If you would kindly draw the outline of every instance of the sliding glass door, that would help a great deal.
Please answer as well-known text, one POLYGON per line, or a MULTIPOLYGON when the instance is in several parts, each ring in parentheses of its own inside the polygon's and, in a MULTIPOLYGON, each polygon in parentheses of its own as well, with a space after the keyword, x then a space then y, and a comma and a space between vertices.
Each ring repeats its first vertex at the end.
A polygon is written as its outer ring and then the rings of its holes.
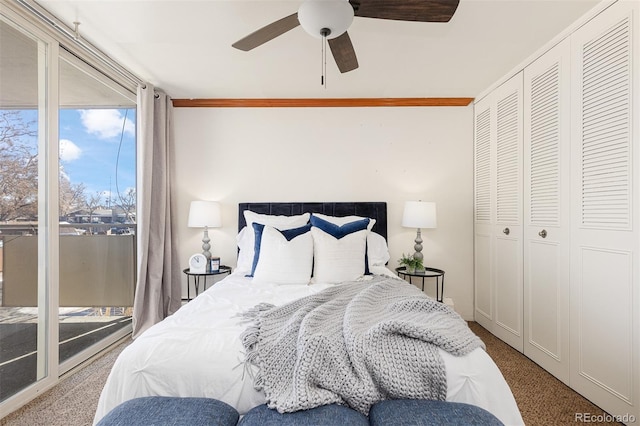
POLYGON ((62 51, 59 64, 60 85, 59 136, 59 182, 60 254, 59 331, 60 335, 59 358, 63 370, 70 368, 86 357, 96 344, 109 336, 119 336, 130 329, 135 277, 136 193, 135 150, 136 97, 69 54, 62 51))
POLYGON ((10 3, 0 1, 0 419, 58 382, 61 375, 130 332, 136 273, 136 160, 136 96, 119 84, 117 79, 103 74, 67 51, 67 47, 47 29, 30 20, 10 3))
POLYGON ((47 44, 34 35, 5 20, 0 22, 0 289, 0 401, 9 398, 40 380, 47 378, 50 372, 49 321, 50 272, 39 267, 50 254, 51 241, 48 234, 41 231, 47 229, 47 195, 46 148, 49 141, 46 129, 48 82, 46 72, 51 52, 47 44), (20 295, 27 286, 33 297, 26 303, 20 295))

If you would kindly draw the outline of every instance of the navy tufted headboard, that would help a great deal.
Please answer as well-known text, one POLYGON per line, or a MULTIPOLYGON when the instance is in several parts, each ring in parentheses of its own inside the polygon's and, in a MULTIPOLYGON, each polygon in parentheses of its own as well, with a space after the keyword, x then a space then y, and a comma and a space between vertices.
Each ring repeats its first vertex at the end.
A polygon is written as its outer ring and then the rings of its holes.
POLYGON ((261 214, 292 216, 304 213, 319 213, 332 216, 345 216, 354 215, 376 219, 376 222, 372 230, 387 239, 387 209, 386 202, 270 202, 257 203, 240 203, 238 215, 238 232, 246 225, 243 211, 248 210, 261 214))

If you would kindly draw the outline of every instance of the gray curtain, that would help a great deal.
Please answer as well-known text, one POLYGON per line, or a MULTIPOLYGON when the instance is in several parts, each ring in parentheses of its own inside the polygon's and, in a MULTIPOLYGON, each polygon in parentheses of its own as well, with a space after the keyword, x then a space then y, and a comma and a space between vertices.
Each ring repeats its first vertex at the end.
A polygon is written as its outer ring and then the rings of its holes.
POLYGON ((171 99, 164 93, 148 84, 144 87, 138 86, 138 139, 139 148, 137 189, 138 193, 137 218, 137 243, 138 247, 137 280, 133 313, 133 338, 138 337, 143 331, 176 311, 181 305, 181 283, 173 218, 176 213, 172 181, 175 170, 174 158, 173 109, 171 99))

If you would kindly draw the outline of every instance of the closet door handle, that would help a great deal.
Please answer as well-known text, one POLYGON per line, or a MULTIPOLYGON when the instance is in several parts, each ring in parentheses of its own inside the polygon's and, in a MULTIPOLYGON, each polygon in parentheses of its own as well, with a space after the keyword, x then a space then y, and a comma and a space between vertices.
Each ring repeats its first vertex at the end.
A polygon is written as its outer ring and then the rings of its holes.
POLYGON ((507 228, 503 228, 505 229, 502 231, 505 235, 509 235, 510 234, 510 230, 507 226, 507 228))
POLYGON ((544 229, 538 233, 539 236, 543 238, 546 238, 547 234, 547 231, 544 229))

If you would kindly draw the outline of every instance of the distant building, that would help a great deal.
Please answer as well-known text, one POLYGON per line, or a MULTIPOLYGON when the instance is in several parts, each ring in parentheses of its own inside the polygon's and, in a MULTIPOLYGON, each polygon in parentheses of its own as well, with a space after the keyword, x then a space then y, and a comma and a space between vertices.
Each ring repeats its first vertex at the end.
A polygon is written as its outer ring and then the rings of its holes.
POLYGON ((72 223, 82 224, 86 223, 99 224, 130 224, 135 223, 136 216, 135 212, 128 213, 120 207, 116 207, 112 209, 97 209, 91 213, 87 210, 83 209, 72 212, 65 216, 59 219, 72 223))
MULTIPOLYGON (((88 210, 77 210, 59 218, 60 222, 60 235, 82 235, 101 234, 114 235, 131 234, 135 233, 135 224, 136 216, 135 212, 128 213, 119 207, 111 209, 97 209, 90 214, 88 210)), ((38 227, 37 217, 32 218, 20 218, 13 221, 3 222, 0 223, 0 240, 3 236, 14 235, 36 235, 38 227)))

